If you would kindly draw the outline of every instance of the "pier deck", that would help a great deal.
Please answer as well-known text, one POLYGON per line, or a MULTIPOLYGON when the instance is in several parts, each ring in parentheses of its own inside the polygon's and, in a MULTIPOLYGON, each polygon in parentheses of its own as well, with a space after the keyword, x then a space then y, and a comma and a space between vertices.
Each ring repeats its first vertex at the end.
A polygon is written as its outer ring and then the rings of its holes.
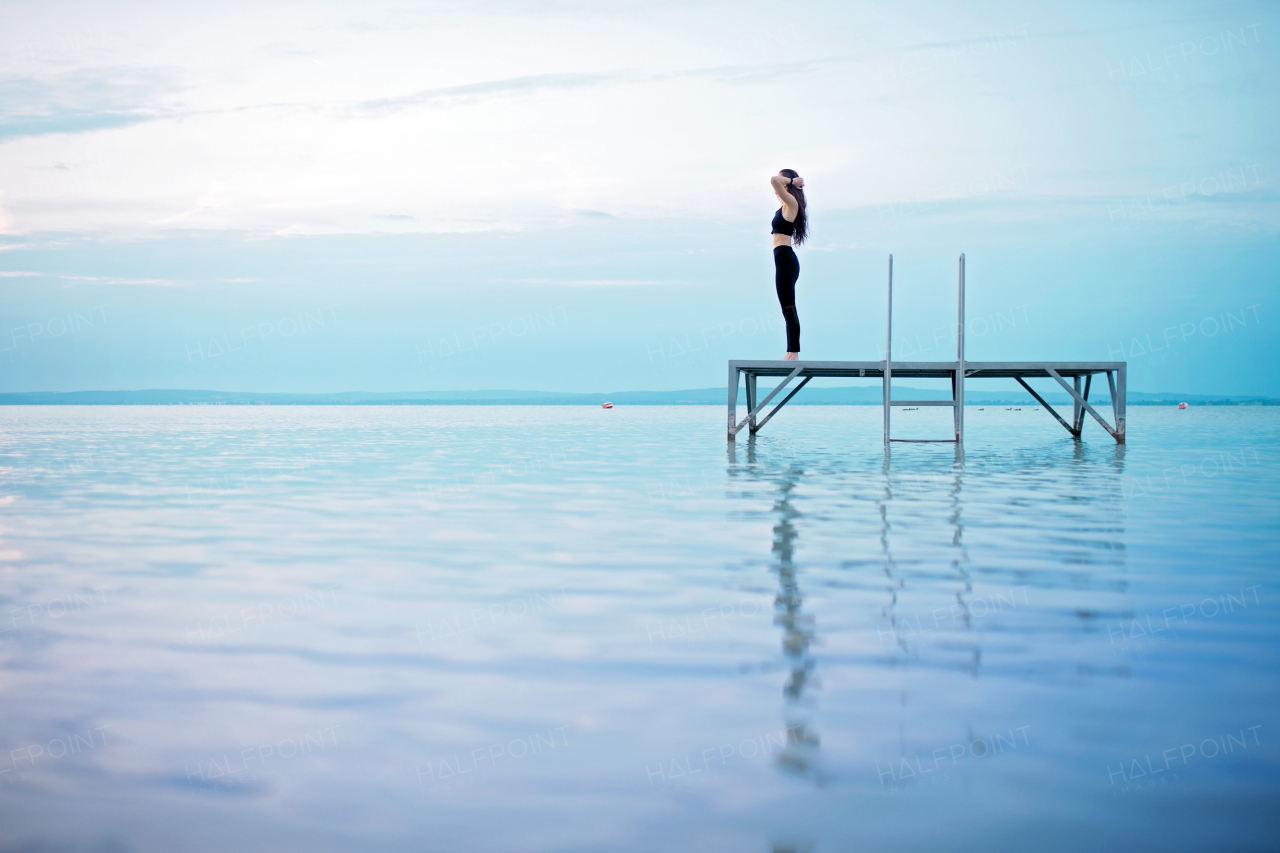
POLYGON ((957 327, 957 361, 901 362, 892 361, 892 289, 893 257, 889 256, 889 278, 886 359, 882 361, 837 361, 729 360, 728 365, 728 437, 731 441, 744 426, 754 435, 814 377, 879 378, 883 381, 884 439, 886 447, 892 440, 890 432, 890 411, 893 406, 945 406, 953 408, 954 438, 935 440, 963 442, 964 384, 966 379, 1013 378, 1077 440, 1081 435, 1086 411, 1119 443, 1125 443, 1127 362, 1012 361, 1008 362, 971 362, 964 359, 965 258, 961 254, 959 264, 959 321, 957 327), (951 400, 893 400, 891 386, 893 378, 945 378, 951 380, 951 400), (1025 381, 1030 378, 1052 378, 1071 396, 1073 409, 1070 423, 1025 381), (1109 387, 1113 421, 1111 425, 1088 401, 1093 376, 1105 373, 1109 387), (784 378, 763 400, 758 400, 757 381, 760 376, 784 378), (740 422, 737 418, 738 388, 745 377, 747 415, 740 422), (796 379, 800 381, 766 414, 760 415, 771 401, 796 379))
MULTIPOLYGON (((1092 415, 1117 442, 1124 443, 1126 362, 964 362, 963 379, 1013 378, 1077 439, 1083 427, 1085 413, 1092 415), (1030 378, 1054 378, 1074 398, 1070 423, 1024 381, 1030 378), (1093 375, 1106 374, 1111 395, 1113 423, 1109 423, 1088 401, 1093 375)), ((730 440, 744 427, 756 433, 814 377, 884 379, 885 361, 767 361, 731 360, 728 364, 728 427, 730 440), (758 377, 783 377, 783 381, 762 400, 758 399, 757 382, 758 377), (740 422, 737 417, 738 390, 744 379, 748 414, 740 422), (760 414, 775 397, 796 379, 799 383, 765 415, 760 414)), ((963 406, 963 382, 956 382, 957 362, 891 362, 890 378, 941 378, 953 380, 953 397, 949 400, 889 400, 888 406, 963 406)), ((962 440, 963 418, 958 418, 956 438, 947 441, 962 440)))

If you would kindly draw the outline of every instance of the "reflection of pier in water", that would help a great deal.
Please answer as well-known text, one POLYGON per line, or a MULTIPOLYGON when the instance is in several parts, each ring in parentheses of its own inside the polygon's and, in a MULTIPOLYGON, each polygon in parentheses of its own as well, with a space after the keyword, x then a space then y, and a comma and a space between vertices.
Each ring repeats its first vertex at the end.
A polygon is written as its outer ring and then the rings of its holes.
MULTIPOLYGON (((971 630, 971 614, 966 596, 972 595, 972 579, 968 568, 969 558, 964 546, 961 496, 963 465, 963 447, 957 444, 954 451, 955 457, 948 476, 940 474, 921 479, 931 488, 945 485, 950 506, 948 520, 952 528, 952 546, 954 550, 949 561, 957 586, 955 596, 964 631, 971 630)), ((898 590, 905 588, 905 580, 897 575, 897 565, 890 546, 890 524, 887 510, 895 496, 895 483, 890 471, 890 457, 886 454, 882 471, 884 479, 880 498, 876 501, 881 523, 880 543, 884 562, 883 569, 887 582, 886 590, 890 597, 884 613, 888 620, 895 645, 909 655, 918 656, 918 651, 910 648, 901 623, 894 611, 898 601, 898 590)), ((975 639, 972 649, 972 662, 968 668, 976 679, 983 652, 975 639)), ((904 490, 908 487, 904 481, 899 487, 904 490)))
MULTIPOLYGON (((905 469, 892 470, 890 457, 886 454, 880 496, 876 503, 880 518, 880 543, 888 600, 881 612, 889 626, 880 636, 892 635, 893 645, 911 660, 918 660, 922 641, 949 633, 964 633, 973 656, 964 668, 978 678, 983 654, 974 620, 1000 611, 1005 600, 999 590, 974 597, 970 556, 964 542, 965 523, 963 492, 965 474, 983 476, 1029 470, 1047 465, 1068 465, 1082 468, 1077 490, 1055 496, 1064 507, 1053 512, 1072 522, 1069 536, 1057 539, 1058 547, 1069 549, 1060 560, 1077 568, 1067 575, 1038 573, 1038 584, 1070 583, 1073 587, 1095 580, 1086 567, 1094 563, 1113 566, 1124 572, 1123 514, 1113 501, 1114 489, 1099 484, 1099 478, 1122 477, 1124 466, 1125 445, 1115 445, 1101 449, 1075 442, 1070 461, 1046 462, 1042 453, 1011 456, 1004 454, 971 454, 967 461, 962 447, 956 446, 954 461, 943 471, 914 473, 905 469), (907 581, 912 579, 910 568, 895 557, 890 509, 896 500, 900 512, 913 493, 939 498, 945 490, 948 503, 947 523, 951 526, 951 553, 946 559, 956 602, 940 620, 935 609, 923 620, 917 615, 900 615, 897 610, 901 593, 907 590, 907 581)), ((1076 610, 1082 631, 1089 632, 1094 613, 1076 610)), ((1105 579, 1113 592, 1124 592, 1128 585, 1122 577, 1105 579)), ((1015 591, 1026 587, 1009 587, 1010 606, 1028 605, 1024 598, 1018 605, 1012 601, 1015 591)), ((985 573, 987 583, 999 583, 989 572, 985 573)), ((923 583, 943 583, 936 577, 923 583)))
MULTIPOLYGON (((794 522, 802 515, 792 504, 792 493, 805 471, 792 462, 781 473, 777 483, 777 494, 772 510, 774 517, 771 570, 777 572, 779 589, 774 601, 774 623, 783 628, 782 651, 788 665, 788 677, 783 689, 788 742, 777 758, 779 767, 822 785, 823 775, 816 764, 821 741, 809 722, 807 691, 819 685, 814 675, 815 664, 810 653, 810 647, 815 637, 813 617, 802 612, 804 596, 799 584, 793 557, 798 534, 794 522)), ((753 479, 759 479, 754 435, 747 446, 748 469, 753 479)), ((735 449, 730 444, 729 455, 731 463, 735 461, 735 449)))
MULTIPOLYGON (((920 662, 920 647, 926 637, 954 633, 963 634, 965 646, 950 642, 948 649, 966 647, 972 657, 962 668, 978 680, 983 662, 981 630, 972 623, 975 616, 981 619, 985 613, 970 609, 974 599, 970 557, 964 541, 964 473, 988 475, 1025 470, 1024 465, 1058 464, 1079 467, 1078 489, 1056 496, 1074 516, 1071 534, 1080 537, 1072 553, 1061 558, 1075 567, 1068 576, 1042 574, 1037 585, 1046 593, 1054 587, 1054 581, 1076 588, 1092 584, 1096 577, 1083 569, 1093 563, 1119 570, 1121 578, 1102 578, 1113 592, 1126 592, 1123 513, 1114 505, 1112 488, 1099 488, 1098 478, 1120 480, 1124 470, 1125 445, 1119 443, 1101 451, 1076 441, 1070 459, 1047 464, 1042 453, 1024 459, 985 455, 966 461, 963 446, 956 446, 954 459, 946 471, 916 474, 904 470, 892 471, 890 454, 885 455, 882 486, 876 503, 880 518, 880 543, 888 600, 882 612, 888 623, 894 646, 908 657, 895 659, 893 663, 920 662), (922 632, 919 621, 900 617, 896 611, 901 593, 907 590, 911 572, 904 572, 894 555, 890 507, 897 501, 902 512, 902 501, 914 491, 938 498, 946 489, 948 521, 951 527, 951 553, 947 558, 952 578, 930 582, 954 584, 955 607, 949 609, 950 618, 940 627, 927 622, 922 632)), ((908 744, 905 710, 909 693, 904 689, 899 696, 903 712, 898 723, 898 746, 902 759, 909 759, 916 753, 908 744)), ((1071 668, 1076 676, 1107 674, 1128 678, 1128 667, 1105 668, 1081 661, 1071 668)), ((1096 612, 1075 610, 1081 633, 1095 631, 1096 612)), ((966 741, 974 743, 974 726, 965 723, 966 741)), ((996 602, 1004 601, 997 590, 996 602)), ((990 600, 977 596, 976 603, 990 600)))

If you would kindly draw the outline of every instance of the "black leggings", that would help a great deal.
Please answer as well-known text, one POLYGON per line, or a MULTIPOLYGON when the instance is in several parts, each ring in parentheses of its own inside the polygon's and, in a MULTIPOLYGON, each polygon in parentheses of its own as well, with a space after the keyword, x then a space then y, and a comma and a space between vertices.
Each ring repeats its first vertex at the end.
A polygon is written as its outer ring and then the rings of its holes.
POLYGON ((786 323, 787 352, 800 352, 800 326, 795 305, 795 285, 800 271, 798 259, 791 246, 779 246, 774 248, 776 290, 786 323))

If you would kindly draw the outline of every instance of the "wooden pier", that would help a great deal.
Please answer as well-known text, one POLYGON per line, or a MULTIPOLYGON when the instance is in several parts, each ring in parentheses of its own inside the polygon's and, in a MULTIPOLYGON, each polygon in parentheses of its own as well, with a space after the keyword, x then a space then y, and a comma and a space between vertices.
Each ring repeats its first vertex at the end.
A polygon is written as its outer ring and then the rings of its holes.
POLYGON ((913 440, 963 442, 964 417, 964 386, 966 379, 1013 378, 1075 438, 1080 439, 1087 412, 1119 443, 1125 442, 1126 362, 1064 362, 1058 361, 966 362, 964 350, 965 260, 962 254, 959 260, 959 307, 957 360, 953 361, 892 362, 892 298, 893 256, 889 258, 886 360, 880 361, 756 361, 734 360, 728 361, 728 439, 732 441, 745 426, 754 435, 814 377, 880 378, 883 385, 884 442, 887 448, 891 441, 913 441, 892 438, 890 413, 893 406, 947 406, 953 409, 954 438, 913 440), (897 378, 950 378, 952 397, 946 400, 892 400, 892 379, 897 378), (1070 423, 1026 383, 1026 378, 1052 378, 1072 397, 1073 409, 1070 423), (1088 401, 1093 376, 1105 373, 1110 391, 1113 425, 1109 423, 1088 401), (762 400, 758 399, 757 381, 760 376, 783 378, 762 400), (745 377, 747 415, 740 422, 737 418, 737 400, 739 385, 745 377), (765 415, 761 412, 796 379, 798 384, 765 415))

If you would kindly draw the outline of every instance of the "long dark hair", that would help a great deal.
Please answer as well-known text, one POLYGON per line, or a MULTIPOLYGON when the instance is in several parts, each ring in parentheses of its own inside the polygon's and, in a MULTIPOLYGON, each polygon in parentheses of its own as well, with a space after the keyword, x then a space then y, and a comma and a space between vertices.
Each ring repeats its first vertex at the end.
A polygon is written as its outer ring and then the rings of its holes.
MULTIPOLYGON (((797 200, 799 209, 794 224, 793 242, 796 246, 804 243, 808 236, 807 219, 807 204, 803 188, 788 185, 787 189, 797 200)), ((801 177, 796 171, 791 169, 782 169, 779 174, 792 179, 801 177)))

